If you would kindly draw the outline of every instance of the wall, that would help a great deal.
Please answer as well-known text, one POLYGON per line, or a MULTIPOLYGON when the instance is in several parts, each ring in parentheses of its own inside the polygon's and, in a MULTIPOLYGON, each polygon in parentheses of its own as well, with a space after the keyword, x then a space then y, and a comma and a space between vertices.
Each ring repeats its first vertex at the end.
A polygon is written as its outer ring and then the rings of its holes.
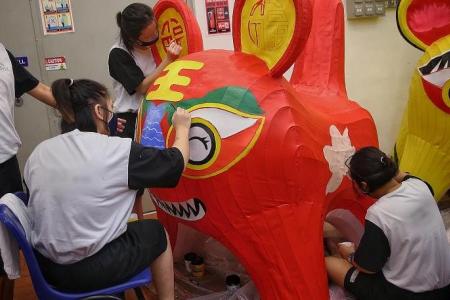
MULTIPOLYGON (((38 1, 32 1, 2 0, 2 8, 0 12, 0 41, 17 56, 28 55, 30 64, 28 70, 43 82, 49 84, 59 78, 87 78, 94 79, 104 84, 111 89, 112 82, 108 72, 107 62, 109 49, 118 35, 118 30, 115 20, 115 14, 136 0, 98 0, 94 1, 86 0, 71 1, 74 16, 75 32, 51 36, 44 36, 43 33, 38 1), (60 71, 45 71, 43 63, 44 57, 65 56, 67 63, 68 69, 60 71)), ((16 126, 19 133, 22 138, 23 144, 18 154, 19 162, 22 167, 30 153, 39 142, 59 133, 59 117, 55 110, 48 108, 25 94, 23 107, 16 108, 16 126)), ((145 0, 150 5, 154 5, 157 0, 145 0)))
MULTIPOLYGON (((42 79, 40 60, 38 54, 32 14, 29 1, 2 0, 0 12, 0 42, 16 56, 27 56, 29 63, 28 70, 38 78, 42 79)), ((37 101, 33 101, 29 95, 22 96, 23 104, 20 108, 15 108, 15 119, 16 127, 22 140, 22 147, 18 154, 19 162, 22 168, 24 163, 34 147, 43 140, 50 137, 50 131, 47 106, 37 101)))
MULTIPOLYGON (((395 9, 387 9, 386 16, 372 19, 365 19, 346 21, 346 80, 349 97, 359 103, 371 113, 376 123, 381 147, 384 151, 390 152, 393 148, 408 97, 409 89, 409 83, 413 69, 422 52, 409 45, 401 36, 397 28, 395 17, 395 9)), ((232 49, 232 34, 207 35, 205 0, 191 0, 190 3, 194 10, 202 32, 205 49, 232 49)), ((284 76, 289 79, 292 70, 288 70, 284 76)), ((234 4, 234 0, 229 0, 230 11, 234 4)))
MULTIPOLYGON (((76 32, 55 36, 43 36, 37 1, 2 0, 2 8, 0 12, 0 40, 18 56, 25 55, 29 56, 30 62, 29 70, 41 80, 48 84, 59 77, 86 78, 96 79, 111 88, 111 83, 107 68, 107 52, 117 34, 114 14, 135 0, 78 0, 72 1, 76 32), (69 66, 67 71, 48 72, 43 69, 43 57, 65 55, 69 66)), ((421 53, 403 40, 397 29, 395 19, 395 10, 388 8, 386 16, 374 19, 346 21, 346 77, 349 96, 371 112, 377 125, 381 148, 389 152, 393 147, 408 96, 409 84, 412 71, 421 53)), ((43 105, 25 95, 25 104, 16 110, 16 123, 24 144, 19 153, 19 160, 22 167, 29 154, 39 142, 57 133, 58 119, 53 110, 49 110, 43 105)), ((206 27, 205 0, 189 0, 188 2, 193 8, 202 30, 205 48, 232 49, 232 34, 207 35, 206 27)), ((231 16, 234 0, 229 0, 231 16)), ((147 0, 146 3, 153 5, 156 0, 147 0)))
POLYGON ((387 9, 386 16, 373 19, 346 21, 346 78, 347 90, 350 98, 358 102, 371 113, 376 123, 381 147, 384 151, 392 151, 409 95, 409 86, 413 71, 418 60, 422 53, 404 40, 397 29, 395 13, 395 9, 387 9))
MULTIPOLYGON (((0 21, 0 41, 17 56, 28 55, 30 63, 28 69, 41 81, 48 84, 59 78, 87 78, 96 80, 104 84, 112 91, 112 81, 109 76, 107 63, 109 50, 118 34, 118 30, 115 20, 115 14, 125 8, 128 4, 136 2, 135 0, 71 0, 76 32, 44 37, 43 33, 38 1, 12 0, 1 0, 0 21), (45 71, 43 63, 44 57, 65 56, 68 69, 60 71, 45 71)), ((18 154, 19 162, 22 170, 27 158, 38 143, 59 133, 59 117, 55 110, 47 107, 25 94, 24 99, 24 106, 15 109, 15 117, 16 127, 22 139, 23 144, 18 154)), ((155 209, 147 197, 144 201, 144 210, 150 210, 155 209)), ((157 0, 146 0, 142 2, 153 6, 157 0)))

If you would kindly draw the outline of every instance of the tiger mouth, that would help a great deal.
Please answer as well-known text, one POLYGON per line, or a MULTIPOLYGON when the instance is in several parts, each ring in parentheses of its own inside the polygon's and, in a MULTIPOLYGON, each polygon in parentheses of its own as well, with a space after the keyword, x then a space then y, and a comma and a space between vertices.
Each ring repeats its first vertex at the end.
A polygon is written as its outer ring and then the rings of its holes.
POLYGON ((153 196, 152 199, 156 206, 163 210, 167 214, 180 219, 187 221, 197 221, 203 218, 206 214, 206 207, 204 203, 200 199, 196 198, 192 198, 186 201, 182 202, 174 202, 166 201, 162 200, 155 196, 153 196))
POLYGON ((432 58, 429 62, 422 66, 418 68, 419 71, 423 79, 432 84, 441 88, 443 87, 446 81, 450 80, 450 50, 445 53, 439 56, 432 58))

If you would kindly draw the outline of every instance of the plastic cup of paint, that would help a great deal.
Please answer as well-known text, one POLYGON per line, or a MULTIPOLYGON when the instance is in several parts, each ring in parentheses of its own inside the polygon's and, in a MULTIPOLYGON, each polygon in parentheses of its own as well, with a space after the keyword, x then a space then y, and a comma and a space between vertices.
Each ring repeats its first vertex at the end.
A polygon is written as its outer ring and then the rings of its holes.
POLYGON ((192 276, 198 278, 200 278, 204 276, 205 271, 205 267, 203 257, 199 256, 197 256, 192 260, 191 264, 192 276))
POLYGON ((238 275, 234 274, 233 274, 226 277, 226 287, 227 291, 235 291, 239 289, 240 287, 240 278, 238 275))
POLYGON ((194 252, 189 252, 184 255, 184 259, 185 267, 187 272, 190 273, 192 272, 191 266, 192 262, 197 256, 194 252))

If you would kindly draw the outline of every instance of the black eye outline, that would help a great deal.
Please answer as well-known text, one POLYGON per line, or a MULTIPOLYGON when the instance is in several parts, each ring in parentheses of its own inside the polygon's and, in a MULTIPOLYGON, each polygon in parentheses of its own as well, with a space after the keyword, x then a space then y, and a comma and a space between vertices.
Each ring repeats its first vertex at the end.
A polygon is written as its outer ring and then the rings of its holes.
MULTIPOLYGON (((209 127, 202 123, 195 123, 195 122, 191 124, 191 128, 195 127, 199 127, 203 129, 209 137, 210 141, 210 147, 208 155, 202 160, 200 161, 194 161, 190 159, 189 160, 189 164, 198 166, 203 165, 209 162, 213 157, 216 151, 216 144, 215 137, 214 133, 209 127)), ((198 140, 200 140, 205 147, 205 150, 208 150, 207 145, 207 141, 204 140, 208 137, 201 137, 196 136, 189 138, 189 141, 197 139, 198 140)))

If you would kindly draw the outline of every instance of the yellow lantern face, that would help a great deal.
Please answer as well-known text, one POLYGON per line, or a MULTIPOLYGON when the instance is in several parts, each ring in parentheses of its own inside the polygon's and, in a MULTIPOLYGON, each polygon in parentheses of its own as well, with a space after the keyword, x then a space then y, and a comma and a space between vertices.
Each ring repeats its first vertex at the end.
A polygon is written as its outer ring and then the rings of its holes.
POLYGON ((437 41, 426 49, 425 53, 420 60, 418 66, 418 74, 421 78, 422 86, 417 88, 423 88, 427 96, 436 107, 446 114, 450 114, 449 88, 450 84, 450 35, 437 41))

